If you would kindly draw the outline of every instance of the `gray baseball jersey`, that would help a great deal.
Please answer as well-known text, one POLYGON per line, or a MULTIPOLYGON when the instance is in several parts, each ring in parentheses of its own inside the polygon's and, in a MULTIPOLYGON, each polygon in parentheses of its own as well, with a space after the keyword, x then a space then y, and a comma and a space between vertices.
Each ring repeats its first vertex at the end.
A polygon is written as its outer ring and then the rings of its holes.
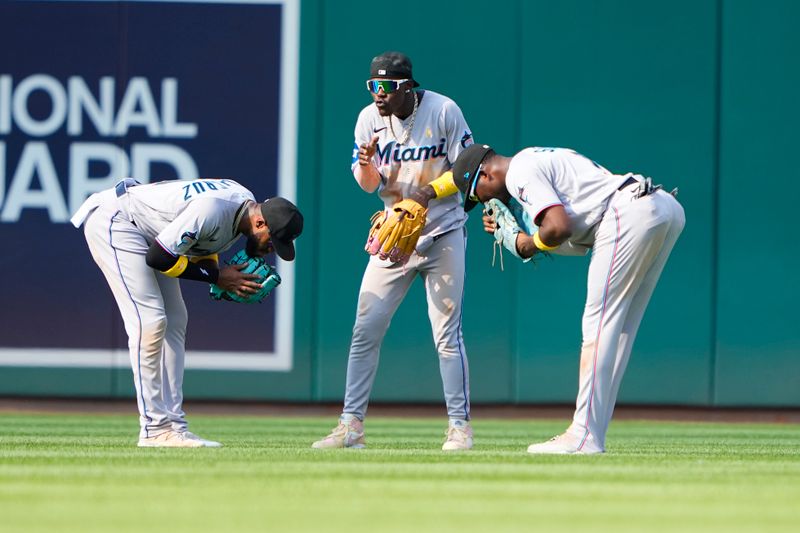
POLYGON ((521 151, 512 158, 506 177, 507 188, 511 194, 535 220, 546 209, 554 205, 563 205, 573 227, 570 239, 552 253, 564 255, 582 255, 593 245, 595 228, 604 215, 608 201, 627 177, 613 174, 600 165, 571 149, 543 147, 531 147, 521 151))
POLYGON ((82 225, 93 258, 103 273, 120 310, 126 330, 140 417, 140 438, 153 437, 170 430, 186 431, 187 425, 182 407, 182 389, 185 353, 185 339, 188 314, 182 298, 179 280, 155 271, 146 264, 147 249, 156 241, 172 255, 203 256, 227 250, 240 236, 236 228, 246 200, 255 200, 250 192, 234 181, 205 179, 138 185, 132 179, 125 179, 115 188, 91 195, 71 219, 76 228, 82 225))
MULTIPOLYGON (((358 146, 370 142, 374 135, 380 136, 373 160, 381 176, 378 193, 387 209, 429 183, 451 168, 458 155, 473 142, 471 133, 460 109, 453 100, 435 92, 426 90, 413 120, 413 129, 405 145, 398 144, 395 134, 400 138, 412 119, 400 120, 397 116, 381 117, 375 105, 366 106, 360 113, 356 125, 352 169, 358 165, 358 146)), ((467 217, 461 205, 461 194, 455 194, 430 203, 425 227, 416 248, 421 252, 430 245, 432 237, 462 226, 467 217)))
MULTIPOLYGON (((427 295, 428 313, 440 362, 440 369, 448 415, 452 420, 469 420, 469 380, 468 364, 462 336, 461 311, 463 296, 466 238, 463 228, 466 217, 459 194, 430 201, 426 224, 414 254, 406 265, 393 264, 371 256, 361 283, 355 327, 349 353, 344 412, 364 418, 378 363, 381 343, 394 313, 417 275, 423 278, 427 295)), ((358 166, 358 145, 370 142, 375 135, 379 136, 374 162, 381 176, 378 194, 387 209, 450 169, 458 154, 472 143, 472 136, 460 109, 451 99, 431 91, 425 91, 415 115, 401 121, 397 116, 381 117, 374 104, 361 110, 356 126, 352 170, 358 166), (401 145, 397 139, 404 139, 407 127, 411 129, 407 142, 401 145)))
POLYGON ((239 221, 236 216, 244 214, 240 209, 247 200, 255 201, 253 194, 235 181, 228 179, 198 179, 186 181, 171 180, 128 188, 127 193, 120 197, 120 208, 150 242, 157 241, 167 251, 174 255, 203 256, 227 250, 240 236, 236 227, 239 221))

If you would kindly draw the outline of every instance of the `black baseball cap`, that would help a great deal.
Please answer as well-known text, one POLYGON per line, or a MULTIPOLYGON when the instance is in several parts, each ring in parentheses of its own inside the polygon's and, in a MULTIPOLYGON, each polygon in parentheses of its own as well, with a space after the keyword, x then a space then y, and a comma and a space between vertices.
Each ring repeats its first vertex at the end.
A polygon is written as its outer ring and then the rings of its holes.
POLYGON ((453 175, 455 180, 462 180, 467 183, 466 192, 463 207, 466 213, 471 210, 477 203, 474 190, 477 184, 477 180, 479 173, 479 167, 487 155, 494 150, 489 145, 483 144, 472 144, 459 154, 453 168, 453 175))
POLYGON ((411 60, 404 54, 400 52, 391 51, 387 51, 373 58, 370 67, 370 78, 376 78, 399 79, 410 79, 412 82, 412 87, 418 87, 419 83, 416 82, 413 77, 411 60))
POLYGON ((303 231, 303 217, 298 208, 290 201, 281 197, 275 197, 265 201, 261 205, 261 211, 270 231, 270 238, 276 253, 281 259, 292 261, 295 257, 295 250, 293 242, 303 231))

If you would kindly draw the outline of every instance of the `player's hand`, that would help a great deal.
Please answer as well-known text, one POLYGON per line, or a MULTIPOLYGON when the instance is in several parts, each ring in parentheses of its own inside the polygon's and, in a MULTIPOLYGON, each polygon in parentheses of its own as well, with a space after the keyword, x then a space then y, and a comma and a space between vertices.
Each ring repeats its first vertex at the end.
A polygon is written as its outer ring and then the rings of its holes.
POLYGON ((483 212, 482 220, 485 231, 490 234, 494 234, 498 227, 495 219, 491 210, 492 209, 484 209, 483 212))
POLYGON ((226 266, 220 269, 218 279, 216 285, 223 289, 243 297, 249 294, 255 294, 262 286, 254 280, 258 280, 258 276, 254 274, 247 274, 239 272, 246 267, 247 263, 226 266))
POLYGON ((358 159, 359 165, 364 166, 371 164, 372 159, 376 152, 379 136, 375 134, 369 143, 362 144, 359 148, 358 155, 358 159))

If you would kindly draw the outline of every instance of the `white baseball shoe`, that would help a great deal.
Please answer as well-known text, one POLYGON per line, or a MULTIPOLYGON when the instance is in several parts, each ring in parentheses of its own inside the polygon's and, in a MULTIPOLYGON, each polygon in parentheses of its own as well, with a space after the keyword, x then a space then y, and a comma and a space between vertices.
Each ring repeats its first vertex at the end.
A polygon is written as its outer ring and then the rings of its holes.
POLYGON ((223 447, 222 443, 215 441, 204 439, 193 433, 189 431, 184 431, 183 434, 186 439, 195 440, 202 442, 202 447, 223 447))
POLYGON ((533 454, 577 454, 590 455, 604 453, 604 450, 595 445, 590 436, 579 449, 580 439, 568 433, 564 433, 554 437, 548 441, 540 443, 532 444, 528 447, 527 452, 533 454))
POLYGON ((468 421, 458 420, 451 420, 446 434, 446 439, 442 447, 443 451, 469 450, 473 447, 473 431, 468 421))
POLYGON ((339 423, 328 436, 313 443, 311 448, 320 449, 353 448, 357 449, 366 448, 363 426, 363 422, 353 415, 349 414, 343 414, 339 419, 339 423))
POLYGON ((169 430, 151 437, 140 438, 137 445, 139 447, 168 447, 191 448, 197 448, 205 446, 201 440, 188 438, 185 432, 177 432, 172 430, 169 430))

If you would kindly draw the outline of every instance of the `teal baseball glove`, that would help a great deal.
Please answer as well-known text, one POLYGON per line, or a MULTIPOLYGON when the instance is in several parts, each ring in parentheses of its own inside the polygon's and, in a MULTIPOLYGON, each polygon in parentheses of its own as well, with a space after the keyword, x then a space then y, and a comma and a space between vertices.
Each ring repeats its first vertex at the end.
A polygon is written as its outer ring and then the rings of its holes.
MULTIPOLYGON (((530 215, 512 198, 511 201, 511 209, 507 206, 497 199, 491 199, 486 202, 485 207, 486 214, 493 216, 498 227, 494 234, 496 245, 501 245, 507 249, 516 257, 520 259, 524 262, 529 262, 531 258, 524 259, 520 256, 516 246, 517 235, 521 232, 531 235, 538 229, 531 219, 530 215)), ((502 254, 501 256, 501 266, 502 264, 502 254)))
POLYGON ((254 274, 258 276, 257 282, 261 284, 261 289, 256 293, 243 297, 231 292, 224 290, 215 284, 210 284, 210 297, 215 300, 226 300, 241 303, 259 303, 268 296, 271 291, 281 283, 281 279, 277 272, 271 265, 267 264, 263 258, 258 258, 250 257, 244 250, 240 250, 230 259, 225 262, 229 265, 248 263, 240 272, 250 274, 254 274))

